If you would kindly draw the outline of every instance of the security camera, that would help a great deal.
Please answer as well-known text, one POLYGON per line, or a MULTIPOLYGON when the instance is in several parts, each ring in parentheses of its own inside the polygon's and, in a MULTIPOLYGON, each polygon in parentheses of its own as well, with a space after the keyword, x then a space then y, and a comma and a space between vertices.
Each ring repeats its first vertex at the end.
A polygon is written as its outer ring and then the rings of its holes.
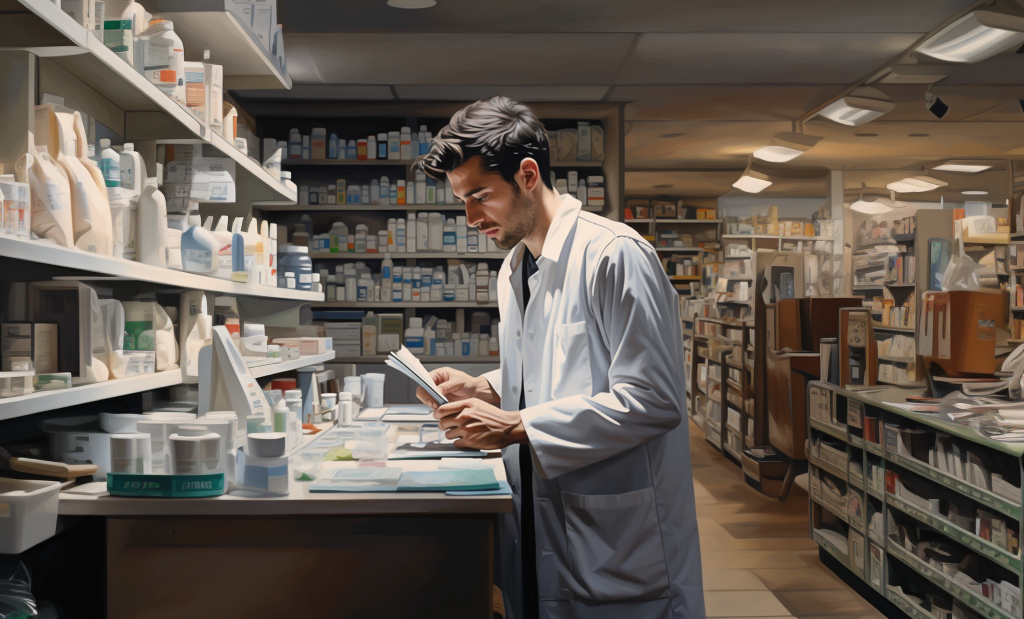
POLYGON ((925 94, 925 108, 931 112, 935 116, 939 119, 942 119, 949 110, 949 106, 945 103, 931 91, 930 87, 925 94))

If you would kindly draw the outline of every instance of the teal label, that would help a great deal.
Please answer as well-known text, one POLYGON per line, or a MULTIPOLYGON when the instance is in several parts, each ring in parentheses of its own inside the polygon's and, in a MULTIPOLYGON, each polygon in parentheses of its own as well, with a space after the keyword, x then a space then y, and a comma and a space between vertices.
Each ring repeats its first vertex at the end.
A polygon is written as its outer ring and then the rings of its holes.
POLYGON ((132 321, 125 323, 125 327, 124 350, 139 351, 155 351, 155 336, 153 332, 153 325, 152 321, 132 321))
POLYGON ((121 175, 118 160, 106 158, 101 158, 100 163, 100 168, 104 181, 106 187, 121 187, 121 175))
POLYGON ((111 495, 120 496, 151 497, 173 497, 192 498, 223 495, 225 491, 225 477, 223 473, 198 475, 147 475, 116 473, 108 473, 107 482, 107 490, 111 495))

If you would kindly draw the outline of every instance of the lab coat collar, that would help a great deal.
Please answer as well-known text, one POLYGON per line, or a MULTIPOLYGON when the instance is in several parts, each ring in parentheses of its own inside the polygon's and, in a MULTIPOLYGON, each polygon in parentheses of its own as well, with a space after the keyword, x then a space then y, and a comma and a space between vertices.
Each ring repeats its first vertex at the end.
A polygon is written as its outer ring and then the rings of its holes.
MULTIPOLYGON (((563 194, 561 198, 561 204, 555 214, 550 226, 542 248, 542 253, 538 262, 538 266, 543 266, 543 258, 556 263, 562 252, 564 245, 578 218, 582 208, 581 201, 568 194, 563 194)), ((516 274, 528 249, 522 241, 513 250, 508 275, 509 279, 516 274)))

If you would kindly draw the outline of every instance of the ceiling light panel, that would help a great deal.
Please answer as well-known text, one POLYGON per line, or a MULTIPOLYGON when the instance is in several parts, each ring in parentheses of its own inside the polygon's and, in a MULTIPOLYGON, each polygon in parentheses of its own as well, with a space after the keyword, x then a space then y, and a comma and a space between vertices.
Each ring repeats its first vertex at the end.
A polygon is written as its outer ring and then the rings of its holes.
POLYGON ((1021 46, 1024 41, 1024 17, 991 10, 977 10, 962 17, 930 37, 915 50, 918 52, 947 62, 968 63, 975 63, 1021 46))
POLYGON ((873 201, 860 199, 850 205, 851 210, 870 215, 884 214, 892 211, 893 209, 882 201, 873 201))
POLYGON ((885 188, 898 193, 920 193, 934 190, 949 185, 946 182, 929 176, 914 176, 887 184, 885 188))
POLYGON ((967 161, 948 161, 938 166, 933 167, 932 170, 937 171, 965 173, 979 173, 994 167, 990 164, 982 162, 972 161, 967 161))
POLYGON ((966 190, 961 192, 963 196, 964 195, 988 195, 989 191, 979 190, 966 190))
POLYGON ((837 100, 820 111, 819 115, 840 124, 848 126, 859 126, 875 119, 894 109, 894 104, 885 94, 876 89, 868 87, 862 87, 837 100))
POLYGON ((759 193, 768 187, 772 185, 772 182, 766 174, 748 168, 743 174, 732 186, 745 192, 750 193, 759 193))
POLYGON ((753 152, 753 157, 766 161, 778 163, 790 161, 801 155, 819 142, 823 138, 790 132, 776 133, 769 145, 761 148, 753 152))

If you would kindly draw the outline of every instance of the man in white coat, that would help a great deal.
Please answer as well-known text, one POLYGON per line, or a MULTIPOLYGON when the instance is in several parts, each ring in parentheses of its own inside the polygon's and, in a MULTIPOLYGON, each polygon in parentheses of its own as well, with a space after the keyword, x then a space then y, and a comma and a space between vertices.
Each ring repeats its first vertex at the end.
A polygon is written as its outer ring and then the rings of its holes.
MULTIPOLYGON (((543 126, 529 108, 502 96, 466 106, 439 133, 419 165, 434 178, 450 180, 456 196, 465 203, 467 221, 509 252, 498 275, 501 368, 477 378, 447 367, 431 373, 450 403, 436 408, 434 415, 456 446, 487 449, 501 448, 514 502, 514 512, 501 518, 499 579, 509 619, 553 618, 610 619, 703 619, 701 566, 685 410, 684 364, 678 298, 650 244, 627 226, 584 211, 574 196, 557 194, 551 186, 548 139, 543 126)), ((421 388, 419 399, 433 403, 421 388)))

